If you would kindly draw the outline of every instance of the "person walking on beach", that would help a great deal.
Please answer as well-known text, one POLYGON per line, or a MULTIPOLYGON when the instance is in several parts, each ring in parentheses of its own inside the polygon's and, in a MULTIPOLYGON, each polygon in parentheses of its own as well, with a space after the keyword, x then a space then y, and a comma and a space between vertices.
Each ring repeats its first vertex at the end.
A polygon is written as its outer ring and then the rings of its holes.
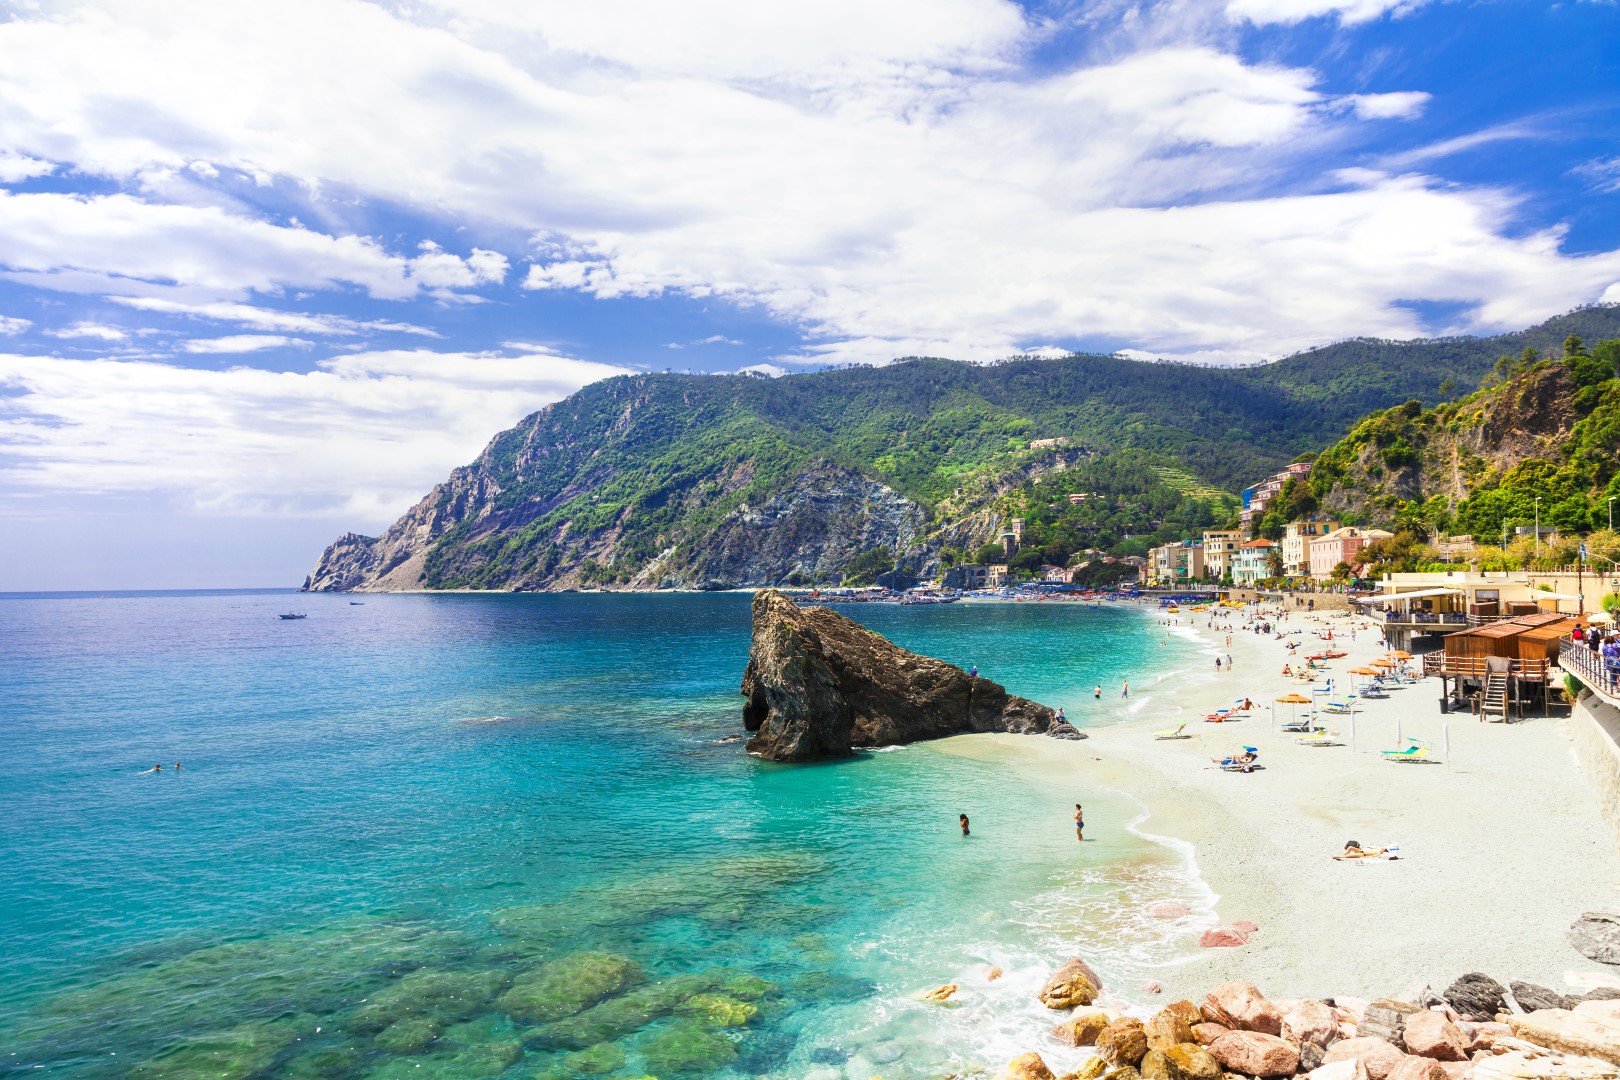
POLYGON ((1077 840, 1083 842, 1084 838, 1083 833, 1084 825, 1082 805, 1077 803, 1075 809, 1073 816, 1077 834, 1077 840))
POLYGON ((959 814, 959 823, 963 837, 970 836, 970 824, 968 815, 964 814, 959 814))

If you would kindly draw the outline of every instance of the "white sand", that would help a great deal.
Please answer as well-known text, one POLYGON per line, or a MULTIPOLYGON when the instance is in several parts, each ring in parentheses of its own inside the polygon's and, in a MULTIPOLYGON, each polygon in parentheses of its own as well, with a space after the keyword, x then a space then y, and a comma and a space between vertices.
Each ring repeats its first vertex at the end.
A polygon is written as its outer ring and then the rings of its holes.
MULTIPOLYGON (((1214 676, 1213 653, 1225 654, 1224 635, 1195 622, 1206 670, 1145 691, 1149 702, 1124 723, 1089 729, 1090 739, 1074 744, 1016 736, 973 736, 994 742, 996 758, 1071 762, 1093 783, 1129 793, 1151 813, 1141 830, 1192 843, 1200 873, 1217 895, 1221 922, 1250 921, 1261 928, 1243 948, 1197 950, 1196 960, 1159 975, 1166 999, 1204 991, 1225 978, 1244 977, 1275 997, 1333 994, 1384 997, 1426 980, 1438 990, 1469 970, 1563 988, 1567 972, 1617 973, 1582 957, 1565 942, 1567 927, 1582 911, 1620 908, 1620 851, 1599 814, 1597 796, 1574 758, 1565 718, 1536 718, 1509 725, 1482 723, 1466 713, 1439 714, 1439 680, 1427 680, 1362 704, 1356 719, 1356 747, 1303 747, 1273 725, 1268 707, 1279 694, 1311 688, 1282 677, 1283 643, 1241 629, 1244 616, 1232 613, 1234 671, 1214 676), (1401 764, 1382 760, 1376 751, 1397 747, 1397 722, 1403 735, 1430 741, 1444 764, 1401 764), (1400 845, 1400 862, 1342 862, 1331 859, 1350 838, 1370 846, 1400 845), (1222 773, 1209 759, 1244 744, 1259 747, 1262 769, 1249 774, 1222 773), (1203 713, 1247 694, 1260 708, 1248 719, 1226 725, 1201 722, 1203 713), (1153 731, 1175 726, 1179 710, 1194 738, 1176 742, 1153 740, 1153 731), (1442 754, 1443 724, 1449 728, 1449 754, 1442 754)), ((1300 658, 1325 646, 1311 632, 1331 626, 1349 657, 1329 663, 1337 688, 1349 683, 1347 671, 1382 654, 1378 629, 1359 629, 1352 644, 1340 632, 1361 620, 1294 614, 1280 628, 1303 630, 1300 658)), ((1127 823, 1087 819, 1091 834, 1127 823)), ((1348 717, 1327 718, 1349 743, 1348 717)))

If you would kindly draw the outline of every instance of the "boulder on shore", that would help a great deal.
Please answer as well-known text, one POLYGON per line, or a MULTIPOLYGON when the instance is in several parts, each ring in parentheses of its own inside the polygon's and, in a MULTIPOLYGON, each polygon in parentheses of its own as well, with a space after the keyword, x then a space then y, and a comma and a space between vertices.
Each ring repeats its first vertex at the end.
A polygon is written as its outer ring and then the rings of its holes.
POLYGON ((1201 1007, 1206 1019, 1232 1028, 1260 1032, 1274 1036, 1280 1036, 1284 1010, 1264 997, 1255 985, 1239 980, 1230 980, 1217 986, 1207 993, 1201 1007))
POLYGON ((1009 1062, 1001 1074, 1000 1080, 1055 1080, 1055 1076, 1038 1053, 1031 1052, 1023 1054, 1009 1062))
POLYGON ((1277 1036, 1256 1031, 1237 1030, 1220 1037, 1206 1049, 1227 1071, 1258 1077, 1272 1077, 1293 1076, 1299 1065, 1299 1052, 1294 1046, 1277 1036))
POLYGON ((1402 1034, 1402 1038, 1408 1053, 1439 1061, 1462 1061, 1467 1059, 1468 1040, 1460 1029, 1441 1013, 1429 1010, 1419 1010, 1406 1016, 1402 1034))
POLYGON ((1574 949, 1590 959, 1607 964, 1620 964, 1620 915, 1600 912, 1588 912, 1581 915, 1571 926, 1568 937, 1569 942, 1574 949))
POLYGON ((1551 1009, 1510 1017, 1508 1022, 1515 1037, 1548 1048, 1599 1059, 1620 1065, 1620 1023, 1605 1018, 1558 1009, 1551 1009))
POLYGON ((1067 962, 1052 975, 1037 995, 1040 1001, 1050 1009, 1066 1009, 1093 1004, 1101 992, 1101 980, 1094 970, 1080 958, 1074 958, 1067 962))
POLYGON ((1506 1011, 1505 988, 1490 976, 1476 972, 1460 976, 1442 995, 1445 1002, 1453 1007, 1464 1019, 1479 1021, 1493 1021, 1498 1013, 1506 1011))
POLYGON ((1011 694, 992 680, 974 677, 952 665, 903 650, 875 633, 826 607, 800 607, 777 590, 765 589, 753 596, 751 653, 742 683, 744 728, 754 734, 746 749, 776 761, 807 761, 848 756, 854 748, 893 745, 974 732, 1011 732, 1073 739, 1086 737, 1050 708, 1011 694))

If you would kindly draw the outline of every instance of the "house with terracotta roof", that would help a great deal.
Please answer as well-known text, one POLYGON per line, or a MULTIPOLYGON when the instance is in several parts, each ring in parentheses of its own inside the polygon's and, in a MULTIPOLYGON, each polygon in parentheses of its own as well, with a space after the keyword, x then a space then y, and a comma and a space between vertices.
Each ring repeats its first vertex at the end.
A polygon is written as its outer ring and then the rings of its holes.
POLYGON ((1231 562, 1231 575, 1235 584, 1242 586, 1252 586, 1261 580, 1272 576, 1271 565, 1272 554, 1278 550, 1278 545, 1270 540, 1258 539, 1247 542, 1240 547, 1231 562))

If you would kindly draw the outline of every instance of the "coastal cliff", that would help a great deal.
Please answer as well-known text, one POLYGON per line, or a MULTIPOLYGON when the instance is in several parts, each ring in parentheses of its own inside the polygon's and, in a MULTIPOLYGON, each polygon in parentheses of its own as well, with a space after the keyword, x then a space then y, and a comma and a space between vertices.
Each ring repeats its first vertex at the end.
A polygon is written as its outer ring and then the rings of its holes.
POLYGON ((883 367, 806 372, 770 379, 745 375, 637 374, 602 380, 498 433, 472 463, 459 468, 377 537, 346 533, 324 551, 303 585, 309 591, 697 589, 869 583, 887 568, 924 578, 953 563, 972 563, 1015 517, 1030 525, 1024 570, 1132 539, 1150 545, 1206 527, 1231 510, 1232 491, 1347 430, 1370 411, 1418 397, 1433 401, 1478 380, 1509 341, 1545 346, 1574 331, 1592 336, 1620 334, 1620 306, 1579 311, 1510 338, 1392 342, 1352 341, 1243 370, 1150 363, 1114 356, 1022 357, 989 366, 915 357, 883 367))
POLYGON ((857 747, 894 745, 972 732, 1012 732, 1072 739, 1085 737, 1048 707, 1010 694, 992 680, 973 677, 953 665, 909 652, 826 607, 800 607, 776 590, 761 590, 753 597, 750 659, 742 681, 744 727, 754 735, 747 745, 749 752, 777 761, 807 761, 847 756, 857 747))

